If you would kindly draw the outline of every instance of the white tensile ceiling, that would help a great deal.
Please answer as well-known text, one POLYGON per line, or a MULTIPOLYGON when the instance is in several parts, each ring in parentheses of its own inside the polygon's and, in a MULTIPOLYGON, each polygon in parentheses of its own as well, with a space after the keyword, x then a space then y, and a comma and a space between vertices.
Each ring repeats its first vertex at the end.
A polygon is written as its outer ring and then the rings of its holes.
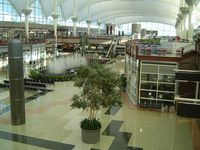
MULTIPOLYGON (((76 0, 77 16, 79 19, 79 21, 85 21, 88 17, 88 8, 89 6, 91 21, 96 22, 100 18, 102 23, 113 23, 117 25, 134 22, 146 22, 144 21, 162 23, 171 25, 175 25, 177 16, 179 12, 180 0, 76 0)), ((74 0, 57 0, 58 5, 61 9, 63 13, 64 18, 67 19, 73 16, 73 8, 74 0)), ((41 5, 45 16, 46 17, 50 16, 53 11, 54 6, 54 0, 40 0, 41 5)), ((19 14, 21 14, 22 10, 25 6, 25 0, 9 0, 16 9, 19 14)), ((29 0, 29 5, 30 5, 36 0, 29 0)))

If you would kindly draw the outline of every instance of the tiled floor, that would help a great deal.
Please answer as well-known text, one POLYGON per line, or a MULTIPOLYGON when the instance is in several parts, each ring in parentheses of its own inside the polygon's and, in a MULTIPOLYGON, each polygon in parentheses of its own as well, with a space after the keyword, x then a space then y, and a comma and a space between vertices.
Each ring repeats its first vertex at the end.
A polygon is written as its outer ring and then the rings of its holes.
MULTIPOLYGON (((70 150, 70 149, 77 150, 88 150, 92 149, 109 150, 181 150, 193 150, 192 140, 191 125, 190 127, 191 120, 189 119, 178 117, 173 113, 165 113, 139 109, 132 107, 126 102, 123 105, 119 110, 110 110, 111 114, 107 109, 102 109, 98 114, 99 117, 102 123, 102 133, 99 144, 86 144, 81 141, 81 136, 79 124, 83 117, 87 115, 87 113, 80 110, 75 110, 70 108, 70 100, 73 94, 80 92, 80 89, 73 87, 73 82, 57 82, 53 91, 41 96, 26 103, 26 124, 21 126, 12 126, 10 123, 10 112, 0 115, 0 150, 40 150, 47 149, 70 150)), ((120 60, 116 62, 118 66, 111 65, 111 67, 122 73, 123 64, 120 60)), ((125 100, 127 96, 123 95, 123 99, 125 100)))

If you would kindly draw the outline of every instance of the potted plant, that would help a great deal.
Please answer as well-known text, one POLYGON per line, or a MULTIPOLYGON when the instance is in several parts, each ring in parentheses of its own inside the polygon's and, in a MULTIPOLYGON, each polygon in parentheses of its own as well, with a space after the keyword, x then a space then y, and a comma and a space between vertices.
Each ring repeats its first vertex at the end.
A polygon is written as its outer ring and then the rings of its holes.
POLYGON ((72 99, 72 102, 71 107, 73 108, 77 108, 85 110, 89 112, 89 117, 82 120, 80 126, 82 130, 82 141, 86 143, 93 144, 98 142, 100 138, 100 134, 101 124, 99 121, 100 120, 96 118, 96 115, 98 111, 102 107, 110 107, 118 105, 122 106, 121 105, 121 92, 120 94, 121 81, 120 76, 109 68, 105 68, 105 66, 101 64, 92 63, 84 66, 81 66, 79 70, 78 71, 77 76, 73 79, 74 81, 74 85, 77 87, 82 88, 82 92, 78 95, 74 95, 72 99))

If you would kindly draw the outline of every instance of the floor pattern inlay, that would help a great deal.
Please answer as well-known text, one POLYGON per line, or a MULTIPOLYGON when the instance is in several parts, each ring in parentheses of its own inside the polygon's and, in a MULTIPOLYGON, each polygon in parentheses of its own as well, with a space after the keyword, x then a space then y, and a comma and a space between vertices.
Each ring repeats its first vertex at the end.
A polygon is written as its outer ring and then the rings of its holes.
POLYGON ((109 146, 109 150, 142 150, 144 149, 140 148, 128 146, 128 143, 132 135, 132 133, 128 132, 119 132, 119 130, 123 123, 123 121, 114 120, 113 119, 103 132, 102 134, 105 135, 112 136, 116 137, 115 138, 110 147, 109 146))
POLYGON ((119 106, 113 106, 109 108, 105 113, 107 115, 116 115, 117 111, 118 112, 120 108, 119 106))
POLYGON ((74 145, 52 141, 47 140, 43 139, 35 138, 36 137, 31 137, 23 135, 11 133, 3 131, 0 131, 0 138, 6 140, 17 142, 30 145, 41 147, 49 149, 60 150, 72 150, 74 147, 74 145))

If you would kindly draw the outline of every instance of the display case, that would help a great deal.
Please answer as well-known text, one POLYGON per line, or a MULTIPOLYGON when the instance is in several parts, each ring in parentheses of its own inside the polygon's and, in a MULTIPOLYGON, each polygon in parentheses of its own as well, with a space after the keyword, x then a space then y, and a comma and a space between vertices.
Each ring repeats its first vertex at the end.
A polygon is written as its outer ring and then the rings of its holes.
POLYGON ((126 71, 125 69, 127 80, 127 93, 129 100, 138 106, 147 108, 164 109, 164 111, 171 111, 169 112, 175 111, 175 92, 176 88, 175 77, 175 71, 178 67, 181 59, 180 57, 164 55, 145 55, 147 54, 142 55, 139 53, 141 44, 136 41, 129 41, 126 46, 126 71))
POLYGON ((126 55, 126 70, 127 86, 126 90, 128 95, 128 96, 132 103, 136 104, 137 106, 138 98, 138 60, 134 59, 135 58, 128 56, 130 55, 126 55))
POLYGON ((174 104, 175 103, 174 99, 175 91, 175 69, 177 68, 177 64, 176 63, 162 62, 142 61, 141 60, 140 67, 140 74, 139 93, 139 105, 142 106, 149 105, 149 106, 161 108, 163 106, 170 103, 174 104))

